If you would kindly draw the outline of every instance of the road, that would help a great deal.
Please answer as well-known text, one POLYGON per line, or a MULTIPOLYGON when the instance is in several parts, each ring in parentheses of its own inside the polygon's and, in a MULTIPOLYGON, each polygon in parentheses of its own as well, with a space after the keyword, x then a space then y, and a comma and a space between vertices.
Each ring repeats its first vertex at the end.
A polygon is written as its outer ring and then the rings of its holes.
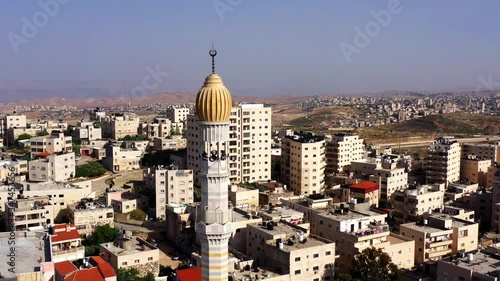
MULTIPOLYGON (((392 143, 380 144, 376 144, 382 147, 385 146, 390 146, 394 148, 401 147, 401 148, 420 147, 424 147, 429 145, 432 141, 414 141, 410 142, 392 143)), ((470 138, 457 138, 453 139, 456 140, 460 143, 473 143, 491 141, 500 141, 500 137, 498 136, 484 136, 486 137, 470 138)))

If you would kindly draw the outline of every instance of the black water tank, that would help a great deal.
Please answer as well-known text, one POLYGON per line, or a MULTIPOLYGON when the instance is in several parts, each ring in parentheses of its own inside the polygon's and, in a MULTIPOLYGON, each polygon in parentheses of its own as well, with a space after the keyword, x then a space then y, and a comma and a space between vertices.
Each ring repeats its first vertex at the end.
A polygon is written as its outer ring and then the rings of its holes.
POLYGON ((50 226, 48 232, 49 234, 50 235, 54 235, 55 233, 54 229, 51 225, 51 228, 50 226))

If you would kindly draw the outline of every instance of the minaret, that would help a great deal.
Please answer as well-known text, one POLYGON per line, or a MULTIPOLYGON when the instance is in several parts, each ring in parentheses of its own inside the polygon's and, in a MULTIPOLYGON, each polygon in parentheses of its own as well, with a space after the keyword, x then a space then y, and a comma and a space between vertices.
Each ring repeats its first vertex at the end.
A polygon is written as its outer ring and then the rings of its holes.
POLYGON ((201 256, 202 280, 207 281, 228 281, 228 242, 231 234, 232 209, 228 203, 228 193, 229 181, 228 158, 229 121, 232 105, 231 94, 224 85, 221 79, 215 72, 215 65, 214 61, 217 51, 213 48, 208 52, 212 58, 212 74, 207 77, 196 98, 196 112, 199 119, 200 129, 200 166, 199 177, 201 188, 201 204, 198 211, 196 230, 201 243, 201 256))

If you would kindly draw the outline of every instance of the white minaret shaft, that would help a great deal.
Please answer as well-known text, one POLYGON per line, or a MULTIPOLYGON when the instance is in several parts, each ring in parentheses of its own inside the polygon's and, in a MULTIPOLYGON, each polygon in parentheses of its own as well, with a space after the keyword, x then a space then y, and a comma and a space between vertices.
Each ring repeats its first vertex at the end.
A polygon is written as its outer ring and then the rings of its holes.
POLYGON ((217 53, 213 48, 210 52, 212 59, 212 74, 207 77, 203 86, 198 93, 196 101, 196 107, 200 125, 200 152, 201 150, 199 177, 201 188, 201 202, 197 218, 196 229, 201 245, 201 255, 202 281, 228 281, 228 244, 231 233, 232 210, 228 204, 229 173, 228 166, 229 119, 232 103, 230 92, 225 88, 220 77, 214 73, 214 58, 217 53))

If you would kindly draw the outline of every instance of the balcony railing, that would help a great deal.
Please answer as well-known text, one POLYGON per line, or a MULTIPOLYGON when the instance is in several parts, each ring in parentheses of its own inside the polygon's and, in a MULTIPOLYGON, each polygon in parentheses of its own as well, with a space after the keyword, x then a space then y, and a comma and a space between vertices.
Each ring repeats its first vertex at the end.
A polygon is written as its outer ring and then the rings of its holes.
POLYGON ((357 237, 361 237, 370 235, 375 234, 377 234, 390 231, 388 225, 372 226, 370 225, 368 229, 359 230, 351 233, 353 235, 357 237))
POLYGON ((62 255, 75 252, 82 250, 84 251, 84 246, 77 246, 79 247, 72 248, 65 250, 53 250, 53 255, 62 255))

